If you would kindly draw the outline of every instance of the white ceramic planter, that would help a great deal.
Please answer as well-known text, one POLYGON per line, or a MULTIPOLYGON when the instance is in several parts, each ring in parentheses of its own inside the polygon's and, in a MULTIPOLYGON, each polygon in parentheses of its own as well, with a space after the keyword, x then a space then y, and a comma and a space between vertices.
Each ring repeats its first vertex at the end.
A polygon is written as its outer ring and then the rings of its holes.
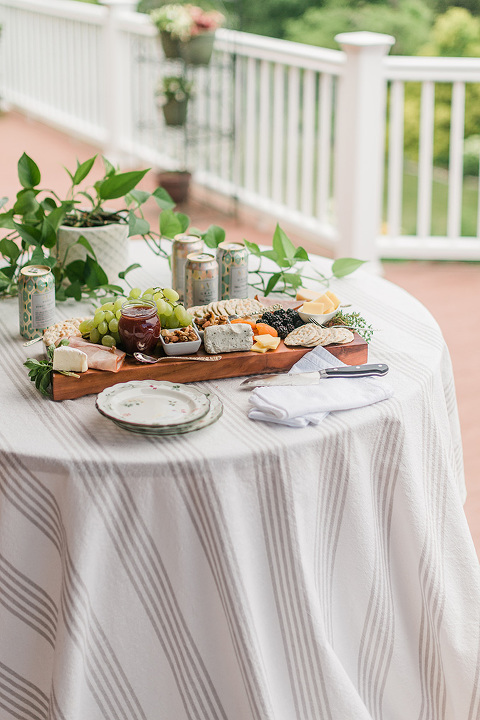
POLYGON ((83 235, 90 244, 96 255, 98 262, 105 271, 110 282, 118 282, 118 273, 126 268, 128 264, 128 225, 121 223, 113 223, 108 225, 95 227, 76 227, 60 226, 57 235, 56 257, 60 266, 64 265, 65 254, 70 247, 66 260, 67 264, 75 260, 85 260, 87 250, 80 245, 70 248, 83 235))

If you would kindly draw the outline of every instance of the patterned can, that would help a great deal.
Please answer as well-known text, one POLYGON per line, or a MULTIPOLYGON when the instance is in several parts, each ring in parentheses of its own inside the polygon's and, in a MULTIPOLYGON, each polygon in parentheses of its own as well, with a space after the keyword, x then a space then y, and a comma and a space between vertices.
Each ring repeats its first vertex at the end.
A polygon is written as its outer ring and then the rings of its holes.
POLYGON ((233 243, 224 241, 218 245, 217 252, 217 260, 219 267, 219 299, 244 298, 248 298, 248 253, 244 245, 240 243, 233 243))
POLYGON ((218 264, 214 256, 207 253, 189 253, 185 266, 185 294, 184 303, 186 308, 198 305, 203 305, 218 300, 218 264))
POLYGON ((55 281, 49 267, 44 265, 30 265, 21 269, 18 284, 19 312, 20 334, 27 339, 32 339, 40 335, 44 330, 55 322, 55 281))
POLYGON ((197 236, 184 234, 179 234, 174 237, 171 259, 172 279, 172 288, 177 291, 182 301, 184 299, 185 291, 185 267, 187 256, 192 253, 198 253, 203 251, 203 240, 197 236))

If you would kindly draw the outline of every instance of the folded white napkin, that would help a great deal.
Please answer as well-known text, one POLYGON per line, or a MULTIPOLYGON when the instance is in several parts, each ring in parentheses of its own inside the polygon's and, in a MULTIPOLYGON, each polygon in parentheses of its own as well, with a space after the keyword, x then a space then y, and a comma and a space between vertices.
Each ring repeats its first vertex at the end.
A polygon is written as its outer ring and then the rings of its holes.
MULTIPOLYGON (((251 407, 248 412, 248 417, 253 420, 261 420, 296 427, 304 427, 310 424, 318 424, 332 411, 344 410, 362 407, 388 398, 393 395, 393 391, 383 378, 367 377, 365 378, 339 378, 320 380, 318 386, 276 386, 256 388, 250 398, 251 407)), ((290 374, 315 371, 329 367, 345 366, 320 345, 299 360, 290 370, 290 374)))

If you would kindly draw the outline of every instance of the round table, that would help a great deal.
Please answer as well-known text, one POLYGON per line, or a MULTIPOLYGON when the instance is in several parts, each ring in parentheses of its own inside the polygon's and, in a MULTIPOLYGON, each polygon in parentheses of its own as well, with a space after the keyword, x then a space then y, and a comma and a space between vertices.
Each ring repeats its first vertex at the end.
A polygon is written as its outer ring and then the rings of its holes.
MULTIPOLYGON (((28 379, 23 360, 40 352, 37 345, 26 349, 18 335, 17 301, 1 301, 0 433, 0 717, 47 720, 380 720, 473 720, 480 717, 479 671, 480 599, 478 564, 462 507, 465 496, 460 435, 450 357, 438 327, 426 309, 404 291, 377 277, 359 271, 332 284, 332 289, 375 327, 368 360, 389 363, 393 398, 362 409, 331 413, 320 425, 295 429, 247 419, 249 393, 239 390, 240 378, 197 384, 217 394, 225 405, 222 418, 212 426, 183 436, 145 437, 124 431, 96 411, 94 395, 56 403, 41 396, 28 379)), ((132 275, 134 285, 170 284, 166 265, 150 262, 132 275)), ((80 313, 75 305, 56 306, 63 319, 80 313)))

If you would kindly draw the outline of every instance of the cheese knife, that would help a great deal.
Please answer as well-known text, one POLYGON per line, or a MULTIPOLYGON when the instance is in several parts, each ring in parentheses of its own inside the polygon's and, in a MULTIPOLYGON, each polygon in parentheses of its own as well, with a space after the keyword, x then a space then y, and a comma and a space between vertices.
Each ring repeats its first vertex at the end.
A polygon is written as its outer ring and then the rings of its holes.
POLYGON ((291 374, 287 373, 275 374, 268 374, 251 376, 242 382, 240 386, 247 389, 256 387, 267 386, 295 386, 316 385, 322 379, 335 378, 353 378, 373 376, 384 376, 389 370, 387 364, 377 363, 375 364, 367 364, 352 366, 347 366, 333 367, 311 372, 291 374))

